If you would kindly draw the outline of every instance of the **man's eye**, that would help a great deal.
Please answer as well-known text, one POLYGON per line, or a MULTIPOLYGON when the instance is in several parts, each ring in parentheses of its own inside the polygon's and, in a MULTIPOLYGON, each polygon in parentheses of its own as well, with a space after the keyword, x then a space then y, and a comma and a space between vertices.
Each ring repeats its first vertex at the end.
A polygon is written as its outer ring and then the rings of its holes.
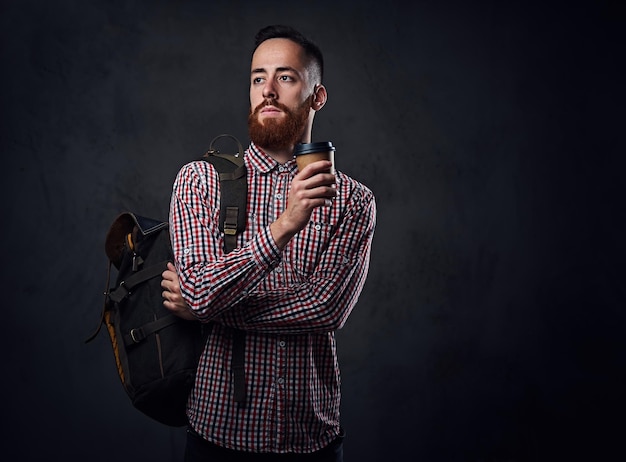
POLYGON ((253 78, 252 82, 256 84, 261 83, 263 81, 262 77, 255 77, 257 78, 253 78))
POLYGON ((287 75, 283 75, 279 76, 278 80, 283 81, 291 81, 293 80, 291 76, 287 75))

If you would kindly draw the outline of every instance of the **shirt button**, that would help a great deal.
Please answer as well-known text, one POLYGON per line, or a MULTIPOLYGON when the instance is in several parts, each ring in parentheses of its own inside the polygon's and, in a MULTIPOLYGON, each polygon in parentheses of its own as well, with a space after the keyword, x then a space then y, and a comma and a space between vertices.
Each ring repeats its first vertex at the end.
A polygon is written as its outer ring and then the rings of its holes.
POLYGON ((277 381, 280 385, 284 384, 284 378, 280 377, 280 379, 279 377, 277 381))
POLYGON ((317 224, 316 226, 315 224, 315 230, 319 231, 320 229, 321 231, 321 225, 317 224))
POLYGON ((282 193, 278 193, 274 196, 278 199, 282 199, 283 196, 282 193))
POLYGON ((282 273, 282 268, 280 267, 278 267, 274 270, 278 273, 282 273))
POLYGON ((186 255, 188 255, 192 252, 191 251, 189 248, 185 248, 183 252, 185 256, 186 255))
POLYGON ((279 346, 282 348, 284 348, 286 344, 285 341, 281 341, 283 340, 279 341, 279 346))

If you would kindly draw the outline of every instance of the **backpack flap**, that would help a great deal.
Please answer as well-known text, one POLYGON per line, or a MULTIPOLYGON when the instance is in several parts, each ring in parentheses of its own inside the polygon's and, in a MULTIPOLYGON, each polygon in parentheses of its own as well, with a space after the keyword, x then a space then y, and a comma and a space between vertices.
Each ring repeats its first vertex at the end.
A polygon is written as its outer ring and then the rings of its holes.
MULTIPOLYGON (((143 274, 140 278, 136 277, 127 282, 122 290, 117 289, 111 290, 110 283, 112 264, 119 272, 127 249, 134 250, 136 243, 142 241, 148 236, 168 227, 168 223, 140 216, 130 212, 124 212, 117 216, 111 225, 106 235, 105 242, 105 252, 109 260, 106 285, 104 295, 104 302, 97 329, 85 340, 85 344, 91 342, 98 334, 105 320, 109 301, 118 302, 128 293, 128 289, 155 275, 143 274)), ((133 265, 140 264, 141 255, 137 254, 133 261, 133 265)), ((159 269, 159 274, 165 269, 159 269)))
POLYGON ((119 270, 126 244, 126 236, 131 233, 137 222, 133 213, 126 212, 118 215, 111 225, 107 233, 105 240, 105 252, 110 262, 119 270))
POLYGON ((120 303, 136 287, 158 276, 167 269, 167 262, 173 260, 168 243, 167 251, 153 256, 158 258, 157 262, 153 261, 148 265, 144 265, 144 260, 151 250, 158 233, 168 228, 168 223, 144 217, 128 212, 120 215, 113 224, 109 232, 105 245, 107 252, 111 251, 110 259, 119 271, 125 273, 125 278, 118 278, 117 288, 110 290, 109 296, 113 302, 120 303))
POLYGON ((97 329, 85 340, 85 344, 91 342, 98 334, 105 320, 108 307, 110 291, 111 268, 112 264, 119 271, 123 258, 125 250, 129 246, 128 238, 132 233, 135 227, 138 226, 138 217, 129 212, 124 212, 117 216, 112 223, 107 232, 105 239, 105 253, 109 259, 107 274, 106 285, 104 293, 104 302, 97 329))
POLYGON ((160 230, 168 227, 168 223, 136 215, 130 212, 124 212, 117 217, 112 224, 106 236, 105 243, 105 252, 112 264, 119 270, 124 252, 124 249, 128 246, 132 246, 146 237, 160 230))

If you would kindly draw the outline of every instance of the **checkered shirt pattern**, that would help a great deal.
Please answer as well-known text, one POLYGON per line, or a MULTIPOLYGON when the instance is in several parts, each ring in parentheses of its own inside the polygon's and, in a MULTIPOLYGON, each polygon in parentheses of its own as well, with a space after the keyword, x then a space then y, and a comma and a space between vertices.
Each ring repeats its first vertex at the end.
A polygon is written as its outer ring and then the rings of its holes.
POLYGON ((268 227, 285 210, 291 182, 297 170, 294 160, 280 165, 252 143, 244 154, 248 185, 247 228, 239 237, 238 247, 228 255, 223 252, 223 235, 218 228, 220 203, 218 174, 209 163, 197 160, 182 167, 174 183, 170 212, 171 238, 183 296, 199 320, 215 322, 200 362, 195 385, 188 402, 188 418, 193 428, 207 440, 226 448, 261 453, 311 453, 329 444, 339 434, 340 377, 334 332, 343 326, 357 301, 367 275, 376 217, 375 198, 367 187, 337 171, 337 196, 331 206, 315 209, 307 226, 293 238, 283 251, 278 250, 268 227), (233 328, 246 330, 245 367, 247 402, 242 406, 234 402, 231 362, 233 328))

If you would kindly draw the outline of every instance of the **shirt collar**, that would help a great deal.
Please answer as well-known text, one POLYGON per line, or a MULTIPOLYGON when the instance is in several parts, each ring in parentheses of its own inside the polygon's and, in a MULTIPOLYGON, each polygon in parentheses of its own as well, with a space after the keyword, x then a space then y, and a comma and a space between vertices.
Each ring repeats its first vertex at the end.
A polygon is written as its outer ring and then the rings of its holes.
POLYGON ((295 159, 291 159, 283 165, 279 163, 252 142, 251 142, 245 153, 249 161, 254 168, 261 173, 268 173, 274 169, 278 169, 282 166, 284 170, 291 171, 295 174, 297 170, 295 159))

